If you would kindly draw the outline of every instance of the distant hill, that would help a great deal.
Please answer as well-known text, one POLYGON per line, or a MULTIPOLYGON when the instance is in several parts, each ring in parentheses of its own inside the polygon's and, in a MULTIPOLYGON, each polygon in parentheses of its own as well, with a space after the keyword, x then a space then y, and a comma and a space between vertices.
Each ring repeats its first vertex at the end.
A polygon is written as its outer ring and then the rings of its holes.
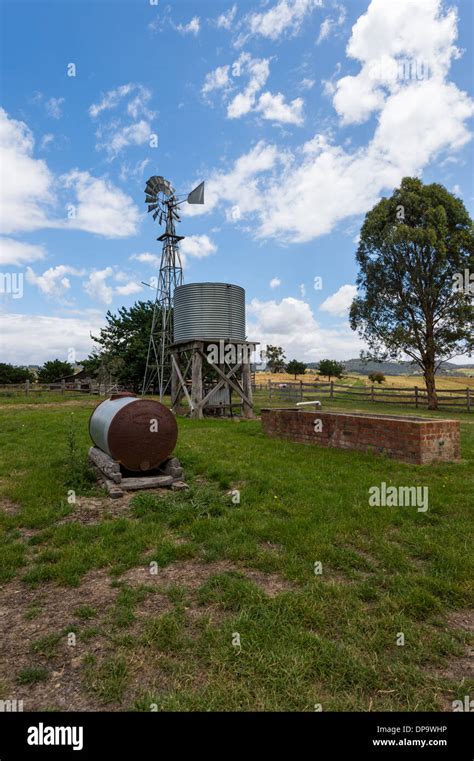
MULTIPOLYGON (((344 361, 344 363, 346 373, 355 373, 365 375, 375 372, 380 372, 386 375, 419 375, 421 371, 419 367, 410 362, 401 362, 389 361, 382 362, 362 361, 360 358, 344 361)), ((459 371, 462 368, 474 369, 474 364, 465 364, 461 366, 448 362, 444 362, 437 374, 461 375, 459 371)), ((317 369, 319 363, 309 363, 308 368, 313 369, 317 369)))

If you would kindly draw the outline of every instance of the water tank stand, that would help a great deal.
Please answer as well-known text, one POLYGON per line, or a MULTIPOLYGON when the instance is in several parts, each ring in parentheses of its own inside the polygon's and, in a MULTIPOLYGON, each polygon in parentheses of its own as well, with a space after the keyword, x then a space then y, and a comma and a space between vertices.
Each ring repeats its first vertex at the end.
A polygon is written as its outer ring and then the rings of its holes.
POLYGON ((174 491, 189 488, 183 479, 183 469, 178 459, 174 457, 169 458, 153 471, 147 474, 124 475, 125 471, 121 465, 109 455, 96 447, 90 447, 89 452, 89 463, 107 490, 109 495, 112 499, 123 497, 127 491, 136 491, 144 489, 170 488, 174 491))
POLYGON ((205 414, 220 414, 226 416, 234 416, 234 409, 241 409, 243 418, 253 418, 253 400, 250 357, 258 345, 254 342, 217 339, 213 341, 206 339, 173 344, 171 348, 172 369, 171 386, 171 408, 177 414, 189 414, 193 418, 203 418, 205 414), (212 370, 213 380, 211 384, 206 384, 206 371, 212 370), (182 406, 183 399, 187 400, 188 408, 182 406))

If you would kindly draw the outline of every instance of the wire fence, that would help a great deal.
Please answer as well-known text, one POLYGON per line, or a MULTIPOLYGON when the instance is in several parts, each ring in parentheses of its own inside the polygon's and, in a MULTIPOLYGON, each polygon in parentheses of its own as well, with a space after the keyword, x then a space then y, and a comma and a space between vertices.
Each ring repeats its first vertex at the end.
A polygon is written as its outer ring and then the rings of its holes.
MULTIPOLYGON (((326 383, 320 382, 305 383, 301 381, 283 383, 269 381, 264 384, 254 384, 253 388, 254 392, 264 392, 269 400, 290 403, 313 400, 317 398, 323 400, 348 400, 391 405, 410 405, 416 408, 423 408, 428 406, 428 397, 426 389, 417 386, 396 388, 385 388, 373 385, 360 387, 340 384, 332 381, 326 383)), ((452 409, 471 412, 474 406, 474 389, 467 387, 463 389, 457 389, 453 390, 441 389, 437 392, 438 404, 439 408, 452 409)))
MULTIPOLYGON (((417 386, 409 387, 392 388, 377 386, 353 386, 340 384, 333 381, 305 383, 301 381, 275 382, 269 381, 263 384, 253 383, 253 392, 258 395, 264 394, 270 402, 292 404, 300 401, 323 400, 337 401, 342 400, 358 402, 371 402, 390 405, 407 405, 415 408, 428 408, 428 398, 426 389, 417 386)), ((72 383, 33 383, 28 381, 20 384, 0 384, 0 397, 46 393, 51 393, 83 396, 88 395, 104 396, 120 391, 121 387, 108 384, 72 383)), ((474 408, 474 389, 467 387, 463 389, 440 389, 437 394, 439 408, 471 412, 474 408)))
POLYGON ((27 382, 16 384, 0 384, 0 396, 10 396, 49 393, 73 395, 105 395, 122 390, 117 385, 82 383, 78 382, 72 383, 61 382, 57 383, 41 383, 26 381, 27 382))

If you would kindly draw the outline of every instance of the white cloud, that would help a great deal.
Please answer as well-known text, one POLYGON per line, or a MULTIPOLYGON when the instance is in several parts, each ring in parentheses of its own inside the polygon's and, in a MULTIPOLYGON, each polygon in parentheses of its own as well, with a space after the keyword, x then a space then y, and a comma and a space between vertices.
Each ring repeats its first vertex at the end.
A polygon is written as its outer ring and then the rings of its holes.
POLYGON ((115 292, 120 295, 131 295, 136 294, 142 291, 143 287, 138 282, 130 281, 124 285, 116 287, 115 292))
POLYGON ((84 289, 90 297, 92 299, 108 306, 111 304, 115 296, 127 296, 139 293, 143 290, 142 284, 130 279, 126 272, 120 270, 116 271, 110 266, 100 270, 93 270, 89 275, 88 279, 83 283, 84 289), (109 278, 113 278, 118 282, 124 283, 124 285, 113 286, 108 282, 109 278))
POLYGON ((46 254, 44 248, 40 245, 36 245, 22 242, 9 238, 0 238, 0 265, 8 265, 21 266, 26 263, 30 263, 34 261, 44 259, 46 254))
POLYGON ((299 289, 302 300, 303 299, 306 297, 306 288, 305 284, 300 284, 299 289))
POLYGON ((129 102, 127 106, 128 113, 135 119, 140 115, 151 117, 153 113, 148 111, 147 105, 151 97, 151 92, 148 88, 136 83, 129 83, 108 91, 102 96, 102 100, 96 104, 92 104, 89 108, 89 115, 94 119, 98 117, 102 112, 115 109, 125 99, 132 95, 135 96, 129 102))
POLYGON ((207 73, 204 84, 202 88, 202 93, 206 95, 216 90, 229 88, 231 85, 231 81, 229 75, 230 65, 225 65, 216 68, 214 71, 207 73))
POLYGON ((382 193, 392 191, 404 176, 418 176, 429 164, 461 149, 472 138, 466 123, 474 113, 474 102, 452 83, 445 80, 451 58, 457 54, 453 41, 456 35, 454 11, 441 15, 439 1, 429 0, 423 3, 423 12, 418 11, 419 3, 411 0, 395 5, 373 0, 367 12, 355 24, 348 49, 369 64, 371 50, 378 63, 381 51, 395 45, 399 57, 425 57, 431 63, 434 55, 433 76, 420 80, 404 80, 389 87, 380 87, 368 77, 343 77, 335 86, 334 105, 344 120, 361 121, 375 109, 379 112, 373 134, 367 145, 352 149, 350 145, 338 145, 326 135, 317 134, 297 149, 282 154, 275 145, 259 143, 257 155, 274 157, 270 164, 253 161, 256 148, 238 159, 228 173, 220 171, 211 177, 209 200, 203 213, 221 203, 229 220, 232 206, 238 205, 242 215, 255 215, 257 237, 303 242, 328 233, 342 220, 366 213, 379 199, 382 193), (247 165, 245 175, 237 169, 247 165), (389 13, 388 34, 384 28, 389 13))
POLYGON ((325 39, 329 36, 332 24, 332 21, 327 17, 320 26, 319 34, 317 40, 317 44, 319 44, 325 39))
POLYGON ((66 360, 70 348, 74 348, 78 357, 82 359, 89 355, 93 347, 91 333, 97 335, 104 323, 104 319, 102 313, 88 312, 87 317, 73 318, 64 318, 33 314, 0 314, 0 331, 2 338, 2 360, 15 364, 42 364, 46 361, 58 358, 66 360))
POLYGON ((150 161, 148 158, 137 162, 135 164, 131 164, 126 162, 121 164, 120 171, 120 178, 122 182, 126 182, 132 179, 138 179, 142 178, 145 170, 150 161))
POLYGON ((300 88, 304 90, 310 90, 314 87, 315 83, 315 80, 310 78, 305 78, 301 80, 300 84, 300 88))
POLYGON ((304 103, 300 97, 288 103, 282 93, 261 92, 270 75, 270 58, 253 58, 248 52, 243 52, 232 65, 224 65, 207 74, 201 91, 204 96, 216 91, 223 91, 223 98, 227 103, 227 118, 236 119, 252 112, 260 114, 262 118, 275 122, 300 125, 303 121, 302 111, 304 103), (235 90, 242 77, 247 79, 247 84, 228 101, 229 94, 235 90))
POLYGON ((206 234, 185 237, 180 243, 180 250, 184 256, 187 256, 197 258, 204 258, 216 252, 217 251, 217 247, 206 234))
POLYGON ((54 177, 44 161, 33 158, 34 140, 32 132, 24 122, 10 119, 5 111, 0 107, 0 163, 2 167, 2 181, 0 185, 0 225, 2 232, 7 234, 18 231, 29 231, 45 227, 47 223, 48 207, 54 201, 53 188, 54 177))
POLYGON ((0 186, 0 229, 5 234, 49 228, 79 229, 111 238, 124 237, 134 234, 137 230, 140 214, 132 199, 115 186, 110 180, 97 178, 76 169, 58 178, 50 171, 45 161, 33 157, 34 143, 33 135, 25 123, 9 118, 4 110, 0 108, 0 162, 2 166, 2 182, 0 186), (75 217, 66 219, 66 206, 75 206, 75 217), (60 200, 63 210, 62 217, 52 213, 58 207, 60 200))
POLYGON ((250 112, 256 104, 256 98, 257 94, 264 86, 270 74, 270 59, 254 59, 247 53, 242 53, 238 60, 233 64, 232 73, 234 77, 248 76, 248 83, 244 90, 236 95, 229 104, 227 110, 227 114, 229 118, 238 118, 250 112))
POLYGON ((406 0, 401 4, 387 3, 383 0, 372 0, 365 14, 359 17, 352 29, 352 34, 346 49, 348 57, 358 60, 362 64, 358 75, 344 77, 338 81, 333 104, 345 124, 362 122, 384 106, 387 95, 398 92, 406 83, 404 79, 405 73, 413 79, 430 76, 441 85, 448 72, 452 59, 459 56, 459 49, 454 45, 457 35, 457 21, 456 10, 452 8, 443 13, 441 0, 406 0))
POLYGON ((283 123, 301 125, 303 122, 302 112, 304 103, 301 98, 297 98, 289 103, 285 102, 284 96, 280 93, 273 95, 269 92, 265 92, 260 97, 256 109, 265 119, 283 123))
POLYGON ((237 5, 235 4, 227 11, 218 16, 216 23, 217 27, 229 30, 232 28, 233 24, 237 11, 237 5))
POLYGON ((269 284, 270 288, 272 288, 273 289, 278 287, 281 286, 281 280, 277 277, 273 277, 269 284))
POLYGON ((142 85, 135 83, 130 83, 104 93, 99 103, 93 104, 89 107, 89 114, 94 121, 104 112, 115 110, 120 106, 125 106, 125 115, 133 121, 126 123, 122 117, 115 117, 111 120, 99 126, 96 133, 97 141, 96 148, 107 152, 110 161, 116 158, 126 147, 131 146, 143 145, 149 142, 152 134, 151 120, 155 117, 155 113, 147 107, 152 95, 151 91, 142 85))
POLYGON ((46 296, 60 301, 71 287, 71 282, 67 275, 78 276, 84 274, 82 271, 66 265, 59 265, 50 268, 38 276, 31 267, 27 267, 26 276, 27 282, 37 286, 42 293, 46 296))
POLYGON ((130 256, 130 260, 135 260, 141 263, 148 264, 159 267, 161 261, 161 257, 151 253, 143 252, 144 253, 134 254, 130 256))
POLYGON ((67 204, 71 203, 75 204, 75 218, 68 220, 66 226, 98 234, 108 238, 126 237, 136 233, 140 214, 132 199, 106 179, 96 179, 88 173, 77 170, 73 170, 61 178, 64 188, 72 190, 74 200, 67 200, 67 204))
POLYGON ((317 361, 327 356, 340 360, 357 356, 364 345, 345 321, 331 329, 322 328, 315 319, 309 304, 300 299, 286 297, 279 302, 252 300, 248 306, 249 320, 248 333, 251 340, 260 341, 262 348, 268 344, 282 346, 288 359, 295 357, 305 362, 317 361))
POLYGON ((275 41, 284 34, 296 35, 301 29, 305 20, 314 9, 322 6, 322 0, 279 0, 271 9, 249 14, 245 20, 248 31, 243 33, 237 41, 240 46, 251 36, 261 36, 275 41))
POLYGON ((109 305, 112 303, 114 290, 107 282, 107 279, 113 275, 113 267, 107 267, 102 270, 95 270, 91 272, 88 279, 84 284, 84 289, 93 300, 109 305))
POLYGON ((44 150, 53 142, 54 142, 55 137, 53 133, 47 133, 42 136, 40 144, 40 149, 44 150))
POLYGON ((263 205, 263 183, 260 175, 265 175, 275 169, 278 164, 284 161, 286 155, 274 145, 267 145, 261 140, 247 153, 237 159, 232 167, 228 172, 218 171, 211 173, 206 183, 206 202, 204 206, 189 206, 182 210, 187 216, 196 216, 210 212, 219 205, 227 206, 227 217, 229 221, 235 222, 240 220, 244 215, 254 212, 263 205))
POLYGON ((152 132, 149 121, 144 120, 126 126, 116 127, 115 124, 98 130, 97 135, 99 139, 96 148, 107 152, 109 159, 113 159, 127 147, 133 145, 137 146, 149 143, 152 132))
POLYGON ((318 37, 316 41, 318 45, 336 31, 338 27, 342 26, 346 19, 346 11, 345 7, 336 3, 334 8, 338 12, 338 16, 329 16, 325 18, 321 25, 318 37))
POLYGON ((52 97, 47 101, 45 103, 45 109, 47 114, 54 119, 59 120, 62 116, 62 110, 61 105, 65 102, 65 98, 56 98, 52 97))
POLYGON ((196 16, 190 20, 189 24, 178 24, 176 27, 177 31, 183 34, 192 34, 196 37, 199 33, 200 29, 200 18, 196 16))
POLYGON ((357 286, 347 284, 340 287, 337 292, 326 298, 324 302, 320 305, 319 309, 335 316, 342 316, 346 315, 357 292, 357 286))

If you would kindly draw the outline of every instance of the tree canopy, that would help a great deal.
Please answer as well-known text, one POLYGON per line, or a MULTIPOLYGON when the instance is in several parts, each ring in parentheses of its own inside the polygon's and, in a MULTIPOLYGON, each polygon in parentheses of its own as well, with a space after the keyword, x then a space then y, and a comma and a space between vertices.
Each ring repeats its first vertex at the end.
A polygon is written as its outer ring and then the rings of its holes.
POLYGON ((318 370, 321 375, 327 376, 330 381, 332 377, 341 378, 344 372, 344 364, 335 360, 324 359, 319 362, 319 368, 318 370))
POLYGON ((459 276, 474 269, 474 233, 472 221, 463 203, 440 184, 425 185, 418 178, 405 178, 390 198, 384 198, 365 216, 356 257, 359 265, 357 281, 359 292, 352 304, 350 314, 351 327, 366 340, 372 359, 398 359, 406 354, 421 368, 425 378, 430 408, 436 408, 435 372, 443 361, 471 352, 474 346, 473 304, 471 287, 459 288, 459 276))
POLYGON ((267 367, 271 372, 276 373, 284 371, 285 367, 285 360, 286 358, 282 347, 277 347, 268 344, 264 353, 267 367))
POLYGON ((297 375, 301 375, 305 373, 307 365, 295 359, 293 359, 287 364, 286 368, 286 372, 289 374, 294 375, 295 381, 297 375))
POLYGON ((61 378, 65 376, 72 375, 74 370, 73 366, 70 363, 57 359, 45 362, 38 372, 38 380, 42 383, 53 383, 61 378))
POLYGON ((0 363, 0 384, 17 384, 22 383, 28 380, 30 381, 34 380, 34 376, 31 371, 24 367, 16 366, 6 363, 0 363))
POLYGON ((106 317, 107 326, 101 330, 99 336, 93 336, 93 340, 97 343, 98 347, 83 364, 85 368, 92 372, 101 382, 118 384, 134 391, 140 391, 144 377, 154 308, 154 301, 139 301, 129 308, 123 307, 119 308, 117 314, 113 314, 108 310, 106 317))

